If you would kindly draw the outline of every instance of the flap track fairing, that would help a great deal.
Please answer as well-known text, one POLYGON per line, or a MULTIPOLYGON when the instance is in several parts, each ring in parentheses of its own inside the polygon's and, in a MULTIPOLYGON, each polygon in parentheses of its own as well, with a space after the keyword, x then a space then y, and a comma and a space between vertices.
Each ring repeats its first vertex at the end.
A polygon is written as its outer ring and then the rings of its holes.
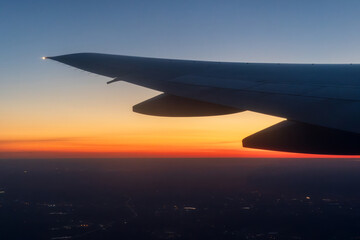
POLYGON ((133 106, 133 111, 139 113, 148 115, 170 117, 191 117, 210 116, 230 114, 241 112, 242 110, 217 104, 210 103, 187 98, 166 94, 160 94, 160 95, 145 101, 133 106))

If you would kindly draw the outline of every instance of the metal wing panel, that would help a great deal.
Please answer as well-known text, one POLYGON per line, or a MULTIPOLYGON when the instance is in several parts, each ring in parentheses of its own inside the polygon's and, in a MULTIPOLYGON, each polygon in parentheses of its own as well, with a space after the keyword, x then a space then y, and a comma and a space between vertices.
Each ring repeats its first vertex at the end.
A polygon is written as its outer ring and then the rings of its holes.
POLYGON ((194 83, 181 81, 171 81, 157 90, 166 91, 172 94, 200 100, 253 111, 281 117, 301 122, 347 131, 360 133, 360 101, 352 100, 335 99, 318 96, 295 95, 293 94, 253 91, 255 90, 244 87, 244 89, 223 87, 215 87, 210 84, 208 86, 204 85, 197 85, 199 82, 194 83))
POLYGON ((314 89, 306 95, 311 96, 323 98, 340 99, 345 100, 349 100, 360 101, 360 88, 356 86, 349 87, 347 86, 326 86, 316 89, 314 89))

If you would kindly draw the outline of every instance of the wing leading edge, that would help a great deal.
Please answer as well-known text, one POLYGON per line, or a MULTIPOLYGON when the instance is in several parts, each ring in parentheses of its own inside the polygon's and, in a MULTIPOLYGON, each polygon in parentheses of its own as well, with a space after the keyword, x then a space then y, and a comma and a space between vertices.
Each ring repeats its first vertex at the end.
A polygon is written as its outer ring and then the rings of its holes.
MULTIPOLYGON (((80 53, 47 58, 87 71, 113 78, 109 83, 121 80, 163 92, 168 96, 173 96, 173 104, 162 104, 167 101, 152 100, 142 105, 135 106, 135 111, 138 107, 144 113, 156 115, 189 116, 217 115, 227 111, 236 112, 243 110, 248 110, 281 117, 315 128, 308 128, 319 134, 329 133, 330 130, 338 130, 343 133, 360 134, 360 65, 340 64, 294 64, 236 63, 178 60, 161 59, 90 53, 80 53), (223 106, 214 110, 217 114, 204 114, 204 109, 210 110, 209 106, 223 106), (205 103, 196 107, 190 101, 205 103), (320 131, 320 128, 330 129, 328 131, 320 131), (319 126, 318 132, 313 130, 319 126), (176 110, 176 101, 179 106, 176 110), (168 108, 169 114, 165 112, 168 108)), ((278 148, 269 146, 265 149, 302 152, 295 148, 278 148)), ((333 151, 337 154, 360 154, 356 151, 340 151, 333 151)), ((259 144, 253 144, 255 140, 252 140, 252 144, 243 144, 248 147, 261 148, 259 144)), ((292 137, 297 135, 289 128, 282 128, 281 132, 293 132, 292 137)), ((307 152, 329 154, 329 151, 307 151, 307 152)), ((337 139, 341 134, 327 134, 337 139)), ((349 141, 356 141, 352 134, 349 141)), ((314 138, 322 142, 321 138, 314 138)))

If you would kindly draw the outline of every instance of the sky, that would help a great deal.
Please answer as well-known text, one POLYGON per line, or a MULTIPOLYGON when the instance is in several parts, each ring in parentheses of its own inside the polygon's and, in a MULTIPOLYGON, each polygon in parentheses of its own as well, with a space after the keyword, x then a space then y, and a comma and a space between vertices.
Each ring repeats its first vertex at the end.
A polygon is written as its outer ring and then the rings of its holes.
POLYGON ((244 149, 241 142, 243 138, 284 119, 246 111, 242 113, 223 116, 192 118, 175 118, 153 117, 133 113, 131 107, 160 93, 123 82, 107 85, 108 78, 80 71, 55 62, 41 60, 41 56, 52 56, 80 52, 93 52, 165 58, 245 62, 339 63, 360 63, 360 33, 358 24, 360 20, 360 1, 294 1, 242 0, 232 1, 159 1, 61 0, 31 1, 1 0, 0 8, 0 158, 129 157, 301 157, 310 155, 293 154, 249 149, 244 149))

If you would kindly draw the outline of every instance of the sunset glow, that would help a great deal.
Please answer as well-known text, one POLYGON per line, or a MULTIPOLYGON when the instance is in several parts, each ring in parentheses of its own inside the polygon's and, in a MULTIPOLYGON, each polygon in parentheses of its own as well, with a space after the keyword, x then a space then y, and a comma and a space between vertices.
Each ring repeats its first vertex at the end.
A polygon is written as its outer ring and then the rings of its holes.
MULTIPOLYGON (((49 95, 43 96, 36 94, 31 98, 19 97, 22 101, 11 102, 7 104, 5 118, 1 118, 2 134, 0 141, 0 158, 44 158, 111 157, 235 157, 305 157, 310 155, 248 149, 242 147, 242 139, 256 132, 275 124, 284 119, 247 111, 242 113, 211 117, 179 118, 156 117, 138 114, 131 111, 132 106, 159 93, 122 82, 109 86, 104 84, 105 78, 95 76, 88 79, 91 88, 80 89, 80 84, 75 90, 83 93, 82 97, 75 94, 64 94, 72 89, 70 84, 60 89, 54 87, 49 95), (138 93, 131 96, 127 95, 128 91, 138 93), (97 98, 92 97, 97 90, 97 98), (90 80, 97 80, 95 84, 90 80)), ((83 79, 72 79, 73 83, 79 83, 83 79)))

